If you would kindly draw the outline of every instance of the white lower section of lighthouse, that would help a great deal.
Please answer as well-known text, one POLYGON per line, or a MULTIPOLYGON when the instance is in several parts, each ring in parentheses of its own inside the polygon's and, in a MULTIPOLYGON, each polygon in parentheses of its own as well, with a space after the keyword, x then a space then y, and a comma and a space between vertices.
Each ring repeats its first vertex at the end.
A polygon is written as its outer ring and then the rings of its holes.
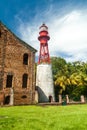
POLYGON ((37 66, 37 71, 36 80, 36 84, 38 92, 38 98, 39 102, 48 102, 55 101, 54 91, 53 78, 52 72, 52 68, 51 64, 40 64, 38 65, 37 66))

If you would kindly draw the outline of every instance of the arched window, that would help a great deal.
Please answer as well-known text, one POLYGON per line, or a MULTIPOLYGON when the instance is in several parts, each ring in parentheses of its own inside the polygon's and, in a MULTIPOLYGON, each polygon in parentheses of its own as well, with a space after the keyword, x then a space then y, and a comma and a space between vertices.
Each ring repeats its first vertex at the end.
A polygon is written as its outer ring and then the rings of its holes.
POLYGON ((22 80, 22 88, 27 88, 27 86, 28 74, 24 74, 22 80))
POLYGON ((23 63, 24 65, 28 65, 28 54, 26 52, 23 56, 23 63))
POLYGON ((13 75, 7 75, 6 88, 11 88, 12 86, 12 81, 13 75))

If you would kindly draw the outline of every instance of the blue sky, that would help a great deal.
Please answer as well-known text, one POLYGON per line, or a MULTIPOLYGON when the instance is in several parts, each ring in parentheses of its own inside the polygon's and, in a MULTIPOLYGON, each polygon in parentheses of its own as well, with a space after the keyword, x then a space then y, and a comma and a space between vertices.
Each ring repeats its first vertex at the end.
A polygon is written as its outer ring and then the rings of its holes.
POLYGON ((0 20, 12 31, 23 40, 38 50, 38 53, 35 55, 38 55, 39 51, 39 42, 37 39, 39 31, 39 25, 40 27, 42 23, 45 22, 49 29, 49 33, 51 38, 49 42, 49 47, 50 55, 53 56, 60 56, 64 58, 68 61, 76 61, 78 60, 83 61, 87 61, 87 0, 0 0, 0 20))

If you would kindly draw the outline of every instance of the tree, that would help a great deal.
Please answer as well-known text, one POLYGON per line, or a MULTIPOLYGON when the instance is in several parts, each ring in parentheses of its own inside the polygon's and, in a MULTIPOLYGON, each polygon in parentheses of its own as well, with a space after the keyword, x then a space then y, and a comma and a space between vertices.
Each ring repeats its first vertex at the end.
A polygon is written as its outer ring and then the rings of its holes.
POLYGON ((62 58, 58 57, 53 57, 51 58, 52 66, 53 75, 55 75, 66 65, 66 61, 62 58))
POLYGON ((55 93, 59 94, 57 93, 66 94, 70 94, 68 95, 73 96, 78 99, 78 96, 79 98, 81 94, 83 94, 87 96, 87 92, 86 94, 87 90, 87 63, 81 62, 79 61, 71 63, 70 62, 68 63, 62 58, 58 58, 56 57, 52 59, 53 70, 54 74, 53 72, 54 80, 54 84, 56 89, 54 90, 59 91, 55 93))

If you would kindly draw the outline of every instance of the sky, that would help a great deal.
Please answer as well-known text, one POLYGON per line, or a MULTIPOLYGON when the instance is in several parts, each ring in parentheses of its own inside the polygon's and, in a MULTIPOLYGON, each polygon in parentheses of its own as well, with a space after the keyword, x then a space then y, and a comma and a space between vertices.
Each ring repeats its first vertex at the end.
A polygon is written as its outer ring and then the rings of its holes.
POLYGON ((39 32, 39 28, 44 22, 48 27, 50 37, 50 41, 48 41, 50 56, 56 56, 60 57, 65 58, 66 61, 71 62, 78 61, 82 61, 87 62, 87 0, 0 0, 0 20, 14 33, 20 38, 36 49, 38 50, 37 54, 36 52, 36 57, 39 55, 39 49, 40 44, 38 40, 39 32))

